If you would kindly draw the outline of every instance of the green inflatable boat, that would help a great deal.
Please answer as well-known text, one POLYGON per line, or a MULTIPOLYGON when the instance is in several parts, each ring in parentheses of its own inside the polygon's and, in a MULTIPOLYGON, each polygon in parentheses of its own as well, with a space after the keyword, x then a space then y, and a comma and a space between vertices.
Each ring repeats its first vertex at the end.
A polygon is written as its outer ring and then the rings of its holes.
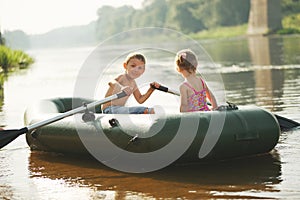
MULTIPOLYGON (((232 109, 224 109, 220 111, 181 113, 160 113, 152 115, 120 114, 101 114, 100 106, 78 113, 42 127, 28 132, 25 139, 32 150, 55 152, 80 156, 91 155, 107 165, 115 165, 122 162, 127 164, 125 171, 135 171, 128 163, 133 163, 145 171, 150 171, 174 163, 209 162, 267 153, 273 149, 279 140, 280 128, 276 117, 271 113, 263 109, 253 106, 244 106, 232 109), (142 166, 144 162, 149 168, 142 166)), ((76 98, 59 98, 40 101, 25 111, 25 124, 29 125, 66 112, 85 103, 90 103, 92 100, 76 98)), ((117 169, 122 168, 118 165, 117 169)))

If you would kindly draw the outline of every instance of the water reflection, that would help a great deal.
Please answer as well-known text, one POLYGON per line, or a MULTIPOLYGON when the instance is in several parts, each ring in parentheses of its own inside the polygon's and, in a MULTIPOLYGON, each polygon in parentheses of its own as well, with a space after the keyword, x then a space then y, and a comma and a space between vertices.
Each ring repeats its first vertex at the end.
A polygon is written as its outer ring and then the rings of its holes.
POLYGON ((3 120, 4 118, 2 110, 4 99, 4 86, 5 74, 1 73, 0 74, 0 127, 4 126, 3 122, 5 121, 3 120))
POLYGON ((205 42, 200 42, 202 45, 211 56, 215 62, 220 63, 226 67, 236 65, 243 67, 247 67, 253 65, 263 66, 294 65, 300 63, 300 45, 299 47, 300 40, 300 36, 288 36, 284 37, 280 36, 274 36, 272 37, 252 37, 232 39, 207 41, 205 42))
POLYGON ((222 64, 222 76, 226 92, 226 96, 227 100, 240 105, 244 105, 251 104, 263 107, 273 112, 282 112, 287 109, 298 108, 296 101, 292 101, 289 104, 285 101, 300 90, 296 87, 299 80, 299 73, 300 53, 299 43, 300 37, 292 37, 252 37, 242 40, 227 40, 203 44, 215 62, 222 64))
MULTIPOLYGON (((120 172, 110 169, 91 159, 73 158, 61 155, 38 152, 31 152, 29 159, 29 169, 31 178, 48 181, 48 179, 54 180, 51 184, 59 184, 77 188, 89 188, 89 193, 86 195, 94 195, 108 191, 113 191, 115 196, 119 199, 136 196, 140 197, 171 198, 184 197, 190 199, 219 196, 222 192, 231 193, 245 193, 244 195, 239 194, 240 198, 251 196, 251 193, 258 191, 261 193, 276 192, 277 190, 274 186, 281 182, 280 178, 281 174, 281 167, 277 153, 268 154, 244 159, 233 160, 226 162, 216 163, 213 165, 199 165, 171 166, 159 171, 146 174, 129 174, 120 172)), ((52 191, 47 191, 48 196, 52 191)), ((64 191, 60 191, 62 196, 64 191)), ((53 185, 52 188, 57 188, 53 185)))
POLYGON ((282 99, 285 78, 284 77, 284 71, 282 70, 275 69, 271 68, 267 68, 265 69, 259 69, 255 70, 254 76, 255 80, 255 98, 258 106, 262 106, 266 107, 271 111, 282 111, 283 109, 281 105, 285 104, 284 103, 281 99, 282 99))
POLYGON ((277 65, 283 65, 287 61, 286 63, 290 63, 285 59, 284 39, 281 37, 267 37, 258 36, 254 37, 248 37, 248 45, 251 58, 253 65, 259 65, 254 71, 255 86, 254 84, 255 92, 255 101, 257 105, 267 107, 271 111, 282 111, 284 102, 281 100, 283 95, 284 83, 285 79, 284 75, 284 70, 271 67, 277 65), (268 65, 270 67, 264 67, 268 65))
POLYGON ((6 161, 7 161, 6 157, 5 156, 7 155, 0 154, 0 167, 1 165, 0 174, 0 181, 1 179, 0 186, 0 199, 10 199, 14 196, 13 193, 13 187, 9 184, 5 182, 2 182, 2 181, 1 177, 5 177, 9 175, 9 173, 11 173, 9 169, 9 166, 6 161))
POLYGON ((274 38, 259 36, 254 36, 252 37, 248 37, 248 43, 249 51, 251 56, 252 64, 255 65, 259 65, 263 66, 268 65, 281 65, 285 62, 282 58, 283 53, 283 41, 282 37, 272 37, 274 38))
POLYGON ((261 67, 253 67, 246 70, 239 69, 239 71, 229 72, 222 73, 222 77, 225 85, 226 93, 227 100, 232 102, 238 105, 255 105, 263 107, 273 112, 287 112, 292 109, 297 110, 299 109, 298 102, 299 102, 299 98, 297 94, 299 93, 299 89, 300 73, 299 66, 271 66, 265 67, 259 66, 261 67))
POLYGON ((200 42, 201 44, 213 59, 216 63, 220 63, 222 66, 229 67, 234 65, 243 66, 247 66, 251 65, 251 56, 250 58, 248 47, 247 40, 243 39, 228 39, 226 40, 210 41, 204 42, 200 42))

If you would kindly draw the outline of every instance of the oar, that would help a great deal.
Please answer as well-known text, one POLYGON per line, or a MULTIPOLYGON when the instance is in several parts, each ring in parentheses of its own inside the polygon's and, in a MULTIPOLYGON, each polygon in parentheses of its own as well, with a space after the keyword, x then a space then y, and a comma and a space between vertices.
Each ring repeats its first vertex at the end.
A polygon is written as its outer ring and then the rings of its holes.
POLYGON ((278 121, 280 126, 280 129, 283 131, 287 131, 289 130, 300 126, 300 123, 297 122, 287 118, 280 116, 276 114, 274 114, 278 121))
POLYGON ((30 131, 41 127, 52 123, 72 115, 85 111, 86 109, 90 109, 94 107, 108 102, 117 99, 121 98, 126 96, 126 94, 123 90, 122 92, 109 96, 101 100, 96 101, 89 104, 85 105, 82 106, 66 112, 52 118, 39 122, 33 124, 23 128, 19 129, 5 130, 1 130, 0 133, 0 148, 4 147, 5 146, 14 140, 19 136, 30 131))
POLYGON ((156 87, 151 85, 152 88, 165 92, 179 96, 180 96, 180 93, 177 91, 161 85, 159 86, 161 87, 157 88, 156 87))
MULTIPOLYGON (((287 118, 280 116, 276 114, 274 114, 280 126, 281 131, 287 131, 289 130, 300 126, 300 123, 297 122, 287 118)), ((178 92, 174 90, 164 86, 160 86, 159 88, 155 88, 153 85, 153 89, 154 88, 161 91, 173 94, 180 96, 179 92, 178 92)))

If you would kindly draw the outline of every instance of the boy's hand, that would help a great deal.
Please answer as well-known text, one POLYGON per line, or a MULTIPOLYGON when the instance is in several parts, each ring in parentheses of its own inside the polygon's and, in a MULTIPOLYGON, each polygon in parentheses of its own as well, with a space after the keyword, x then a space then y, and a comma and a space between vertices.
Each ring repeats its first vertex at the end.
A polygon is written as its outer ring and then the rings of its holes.
POLYGON ((156 82, 152 82, 151 84, 150 82, 150 87, 156 89, 160 87, 160 84, 156 82))
POLYGON ((128 95, 126 96, 130 96, 133 92, 133 88, 128 86, 124 86, 123 88, 122 86, 122 91, 123 91, 128 95))

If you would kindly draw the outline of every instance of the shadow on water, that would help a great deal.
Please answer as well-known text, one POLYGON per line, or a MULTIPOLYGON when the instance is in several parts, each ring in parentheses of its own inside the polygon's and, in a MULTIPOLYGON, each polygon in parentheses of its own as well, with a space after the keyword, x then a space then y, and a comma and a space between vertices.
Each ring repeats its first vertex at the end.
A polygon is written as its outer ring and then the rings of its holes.
POLYGON ((84 159, 42 152, 33 151, 30 155, 29 160, 29 170, 32 178, 48 178, 54 180, 60 179, 65 181, 65 184, 76 185, 80 187, 87 187, 92 188, 96 191, 111 190, 116 192, 118 197, 125 197, 129 194, 136 193, 157 198, 169 198, 184 197, 189 199, 211 197, 232 197, 235 195, 240 198, 252 196, 251 192, 255 191, 264 192, 277 192, 273 186, 280 183, 281 167, 277 153, 268 154, 252 157, 245 159, 239 159, 209 164, 194 164, 175 166, 170 166, 164 169, 154 172, 143 174, 130 174, 117 171, 110 169, 93 159, 84 159), (247 192, 244 194, 238 194, 243 192, 247 192))

